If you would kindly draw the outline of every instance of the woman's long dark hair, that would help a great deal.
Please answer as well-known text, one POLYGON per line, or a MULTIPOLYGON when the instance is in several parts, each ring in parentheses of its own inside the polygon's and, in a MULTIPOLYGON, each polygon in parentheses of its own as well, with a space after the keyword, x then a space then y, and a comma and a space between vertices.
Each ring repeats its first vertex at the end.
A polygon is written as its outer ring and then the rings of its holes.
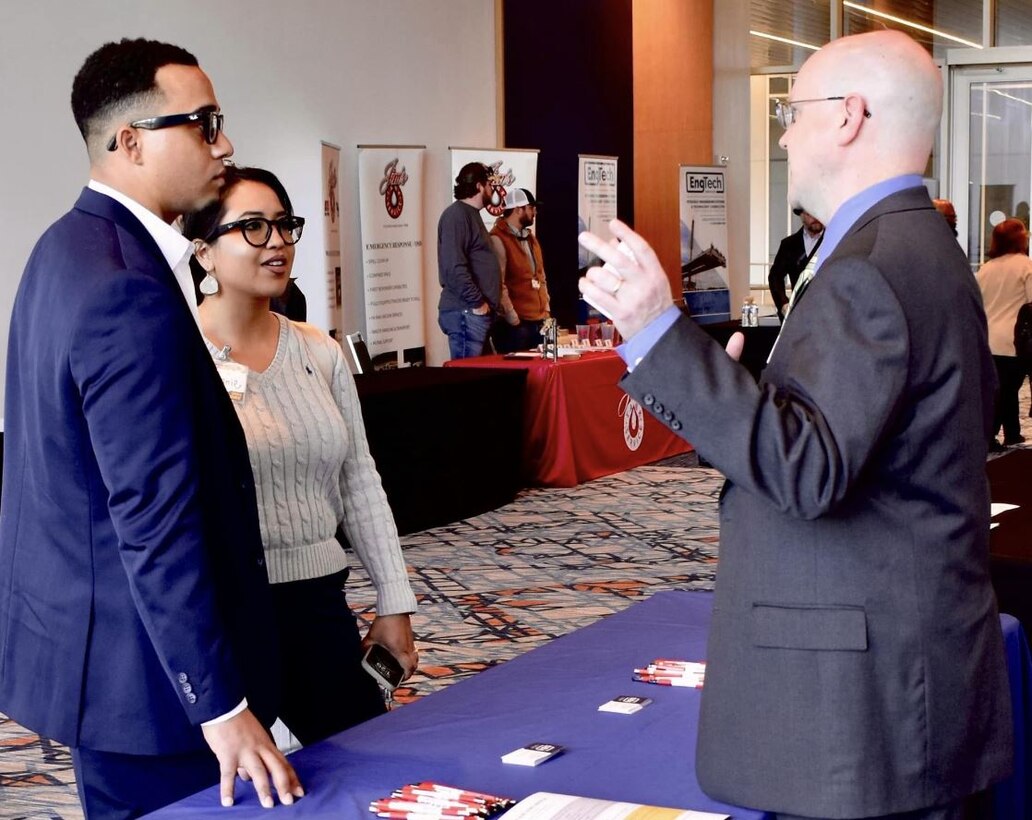
MULTIPOLYGON (((224 184, 217 200, 200 210, 186 215, 183 221, 183 235, 190 240, 198 239, 207 240, 222 221, 225 215, 225 203, 231 191, 239 184, 246 181, 260 183, 270 188, 277 196, 285 212, 293 217, 293 208, 288 194, 279 179, 270 171, 258 167, 226 166, 224 184)), ((207 274, 195 257, 191 257, 190 262, 195 284, 199 283, 207 274)))

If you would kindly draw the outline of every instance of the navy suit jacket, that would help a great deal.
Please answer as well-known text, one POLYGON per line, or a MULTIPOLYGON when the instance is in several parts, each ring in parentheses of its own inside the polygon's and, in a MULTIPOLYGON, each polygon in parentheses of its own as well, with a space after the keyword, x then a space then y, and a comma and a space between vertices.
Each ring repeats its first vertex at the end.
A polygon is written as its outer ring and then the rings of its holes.
POLYGON ((0 521, 0 711, 39 733, 73 746, 133 754, 166 754, 198 749, 205 743, 198 724, 233 709, 245 695, 253 711, 267 723, 275 716, 277 685, 274 631, 253 486, 244 436, 176 280, 153 239, 131 213, 113 199, 86 188, 73 209, 46 231, 33 251, 18 290, 11 322, 6 381, 4 474, 0 521))
POLYGON ((1011 713, 1000 625, 988 571, 989 503, 984 461, 995 383, 980 295, 965 258, 922 187, 888 196, 860 218, 824 263, 788 317, 759 384, 688 318, 679 319, 622 384, 666 424, 675 425, 727 479, 720 500, 720 552, 696 761, 700 784, 708 794, 731 803, 791 814, 826 818, 878 816, 943 804, 982 789, 1008 772, 1011 758, 1011 713))

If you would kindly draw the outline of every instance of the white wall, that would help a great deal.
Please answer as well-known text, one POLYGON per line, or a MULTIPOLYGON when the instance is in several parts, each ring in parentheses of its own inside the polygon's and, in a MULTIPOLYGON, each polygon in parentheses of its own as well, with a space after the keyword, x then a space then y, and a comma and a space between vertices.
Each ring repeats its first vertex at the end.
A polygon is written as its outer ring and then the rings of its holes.
POLYGON ((7 239, 7 270, 0 280, 0 362, 6 361, 9 317, 19 277, 35 241, 48 224, 69 209, 89 175, 85 151, 69 109, 71 80, 86 56, 105 41, 141 36, 172 42, 192 51, 213 80, 239 164, 266 166, 280 176, 291 195, 296 211, 312 221, 296 257, 295 272, 308 299, 310 320, 327 327, 327 303, 322 261, 320 140, 341 145, 343 309, 340 327, 347 332, 364 327, 357 189, 357 145, 376 143, 423 144, 427 145, 424 262, 426 322, 430 364, 447 358, 447 341, 437 326, 436 224, 440 211, 452 201, 448 145, 496 146, 495 5, 487 0, 184 0, 173 3, 155 0, 36 0, 17 2, 0 2, 0 109, 4 114, 0 160, 0 220, 7 239))

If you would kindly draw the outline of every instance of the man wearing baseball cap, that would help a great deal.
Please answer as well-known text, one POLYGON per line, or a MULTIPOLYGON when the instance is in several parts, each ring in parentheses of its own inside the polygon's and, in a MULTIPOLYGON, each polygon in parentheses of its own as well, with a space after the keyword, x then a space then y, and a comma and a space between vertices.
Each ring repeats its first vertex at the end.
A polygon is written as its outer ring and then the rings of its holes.
POLYGON ((537 203, 533 194, 526 188, 514 188, 507 193, 503 215, 497 219, 490 233, 491 244, 497 258, 501 272, 501 311, 504 321, 496 324, 494 338, 496 350, 503 353, 533 348, 540 342, 543 320, 549 317, 549 296, 540 244, 530 229, 536 217, 537 203))

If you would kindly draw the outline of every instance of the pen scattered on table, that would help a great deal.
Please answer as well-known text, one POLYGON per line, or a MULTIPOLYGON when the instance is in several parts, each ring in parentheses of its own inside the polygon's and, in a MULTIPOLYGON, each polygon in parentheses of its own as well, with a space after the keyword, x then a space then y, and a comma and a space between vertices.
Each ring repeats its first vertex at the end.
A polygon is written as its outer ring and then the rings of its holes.
POLYGON ((378 817, 394 820, 436 820, 446 818, 493 818, 516 803, 513 799, 443 785, 427 781, 416 784, 409 784, 393 791, 391 796, 370 802, 369 810, 378 817))
POLYGON ((632 676, 635 681, 667 686, 695 688, 703 688, 705 671, 706 662, 694 662, 670 659, 656 659, 643 668, 635 668, 632 676))

